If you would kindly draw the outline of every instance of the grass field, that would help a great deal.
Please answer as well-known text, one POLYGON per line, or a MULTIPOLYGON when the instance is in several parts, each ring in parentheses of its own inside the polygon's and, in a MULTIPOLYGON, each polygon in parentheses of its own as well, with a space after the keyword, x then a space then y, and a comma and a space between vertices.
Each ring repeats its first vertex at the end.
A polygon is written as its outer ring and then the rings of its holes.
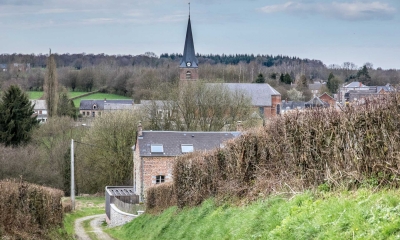
POLYGON ((376 192, 372 189, 363 189, 353 192, 334 192, 304 193, 287 198, 277 196, 258 201, 247 206, 240 207, 227 205, 217 206, 212 199, 204 202, 201 206, 193 208, 187 208, 180 210, 175 207, 170 208, 159 215, 144 214, 126 225, 105 230, 114 238, 119 240, 130 239, 400 239, 400 190, 383 190, 376 192))
POLYGON ((27 93, 29 97, 29 99, 33 99, 34 100, 38 99, 42 97, 43 93, 42 91, 28 91, 27 93))
MULTIPOLYGON (((84 99, 87 100, 87 99, 94 100, 101 100, 105 99, 105 98, 110 100, 121 99, 132 99, 129 97, 127 97, 119 95, 114 94, 100 93, 95 93, 88 96, 83 96, 85 97, 75 99, 74 101, 75 107, 79 107, 80 105, 80 101, 84 99)), ((38 99, 42 97, 43 96, 43 92, 35 91, 28 91, 29 99, 38 99)), ((71 98, 77 97, 84 94, 87 94, 87 92, 69 92, 70 99, 71 98)))
POLYGON ((95 100, 102 100, 106 99, 110 100, 123 99, 133 99, 131 98, 119 95, 113 94, 99 93, 95 93, 81 98, 78 98, 74 100, 75 107, 79 107, 80 105, 80 101, 83 100, 88 100, 86 99, 95 100))

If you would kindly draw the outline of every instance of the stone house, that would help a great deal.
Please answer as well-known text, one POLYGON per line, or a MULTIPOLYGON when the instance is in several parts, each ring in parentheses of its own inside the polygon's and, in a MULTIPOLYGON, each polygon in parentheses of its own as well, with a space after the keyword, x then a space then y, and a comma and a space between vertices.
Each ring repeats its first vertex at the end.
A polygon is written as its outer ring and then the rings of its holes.
POLYGON ((133 158, 134 164, 134 193, 140 196, 140 201, 145 200, 145 191, 150 187, 165 182, 170 182, 174 179, 172 175, 174 160, 179 156, 189 152, 209 150, 223 146, 223 142, 227 140, 232 139, 240 135, 240 132, 189 132, 167 131, 142 131, 141 124, 138 128, 137 140, 133 148, 134 154, 133 158))
POLYGON ((33 105, 34 103, 34 115, 38 116, 37 117, 37 119, 40 123, 44 123, 47 122, 48 116, 47 109, 46 100, 30 100, 33 105))
POLYGON ((280 114, 281 108, 281 94, 268 84, 254 83, 211 83, 211 85, 216 84, 221 84, 226 87, 233 92, 237 91, 242 92, 248 95, 251 99, 251 103, 253 108, 257 109, 261 117, 266 118, 270 118, 280 114))
POLYGON ((133 110, 134 108, 134 104, 133 100, 109 100, 106 99, 102 100, 81 100, 80 104, 79 111, 83 118, 84 117, 92 117, 101 116, 102 112, 106 112, 124 110, 133 110))

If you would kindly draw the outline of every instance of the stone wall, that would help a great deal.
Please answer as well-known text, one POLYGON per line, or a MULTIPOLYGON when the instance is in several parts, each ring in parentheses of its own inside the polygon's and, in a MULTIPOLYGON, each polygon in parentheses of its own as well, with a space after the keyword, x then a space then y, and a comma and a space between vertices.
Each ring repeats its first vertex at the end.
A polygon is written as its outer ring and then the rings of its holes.
POLYGON ((128 213, 123 212, 118 209, 114 204, 110 204, 110 218, 112 219, 106 219, 109 221, 107 221, 110 227, 113 227, 122 225, 127 223, 131 221, 135 218, 139 216, 141 214, 136 215, 128 213))

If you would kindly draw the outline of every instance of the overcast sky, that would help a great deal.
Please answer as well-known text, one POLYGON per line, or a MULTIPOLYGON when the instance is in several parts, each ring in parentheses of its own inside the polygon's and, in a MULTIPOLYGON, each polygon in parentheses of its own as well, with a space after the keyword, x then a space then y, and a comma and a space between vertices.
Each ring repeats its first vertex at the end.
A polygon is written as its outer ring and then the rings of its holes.
MULTIPOLYGON (((374 68, 381 67, 385 69, 393 68, 400 69, 400 0, 317 0, 191 0, 191 18, 196 52, 204 54, 227 54, 244 53, 296 56, 302 58, 322 60, 326 65, 342 63, 348 61, 360 66, 367 62, 373 63, 374 68)), ((157 54, 166 53, 182 53, 188 16, 188 0, 182 0, 0 0, 0 53, 47 53, 49 48, 56 53, 130 54, 135 55, 149 51, 157 54)))

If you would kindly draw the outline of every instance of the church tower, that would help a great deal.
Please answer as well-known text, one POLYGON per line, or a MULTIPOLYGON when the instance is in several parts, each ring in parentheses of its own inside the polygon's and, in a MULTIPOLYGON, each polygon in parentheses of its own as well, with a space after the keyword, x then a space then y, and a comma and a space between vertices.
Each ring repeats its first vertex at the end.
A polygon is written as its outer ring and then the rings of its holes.
POLYGON ((180 80, 182 81, 186 81, 197 80, 198 78, 198 61, 196 57, 195 52, 192 33, 190 17, 190 13, 189 11, 189 16, 186 35, 184 50, 182 59, 181 59, 179 67, 180 71, 180 80))

